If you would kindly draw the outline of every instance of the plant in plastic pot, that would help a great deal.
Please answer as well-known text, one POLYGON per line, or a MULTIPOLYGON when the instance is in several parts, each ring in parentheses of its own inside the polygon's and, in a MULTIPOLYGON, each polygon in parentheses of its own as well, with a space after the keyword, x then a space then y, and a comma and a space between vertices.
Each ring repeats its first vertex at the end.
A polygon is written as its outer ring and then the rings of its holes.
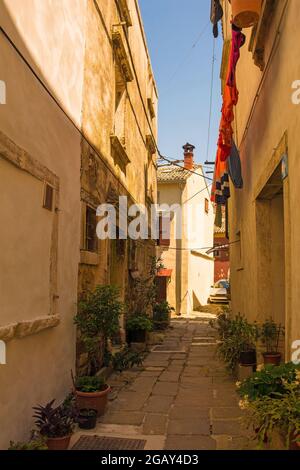
POLYGON ((97 410, 93 409, 82 409, 79 411, 78 418, 78 424, 81 429, 85 429, 90 430, 88 429, 93 429, 96 427, 97 419, 97 410))
POLYGON ((256 366, 256 343, 259 333, 257 323, 251 324, 242 315, 238 315, 233 318, 226 319, 225 326, 227 327, 222 330, 223 337, 221 338, 221 342, 218 346, 218 354, 227 364, 228 369, 233 372, 238 364, 256 366))
POLYGON ((261 11, 262 0, 230 0, 232 6, 232 10, 233 22, 237 27, 242 28, 246 28, 251 27, 258 23, 261 11))
POLYGON ((167 301, 163 301, 165 302, 156 303, 153 308, 153 320, 154 328, 158 330, 163 330, 167 328, 169 326, 170 322, 170 318, 172 311, 176 310, 172 307, 170 305, 167 301))
POLYGON ((35 423, 41 435, 46 438, 47 446, 49 450, 67 450, 74 430, 76 419, 75 410, 71 407, 62 404, 56 407, 54 407, 55 399, 44 406, 40 405, 33 408, 35 412, 33 416, 35 419, 35 423))
POLYGON ((84 409, 93 409, 97 411, 98 416, 103 415, 108 401, 108 395, 110 391, 110 387, 106 384, 103 378, 99 376, 85 376, 81 377, 77 377, 75 381, 75 391, 77 406, 79 410, 84 409))
POLYGON ((282 353, 278 352, 280 337, 284 337, 284 329, 281 324, 277 325, 272 319, 267 319, 262 325, 260 329, 260 337, 266 349, 266 350, 263 354, 264 360, 264 364, 272 364, 279 365, 281 361, 281 354, 282 353))
POLYGON ((141 314, 128 318, 126 323, 127 335, 128 343, 144 343, 146 340, 146 333, 152 331, 153 327, 153 323, 151 319, 145 314, 141 314))

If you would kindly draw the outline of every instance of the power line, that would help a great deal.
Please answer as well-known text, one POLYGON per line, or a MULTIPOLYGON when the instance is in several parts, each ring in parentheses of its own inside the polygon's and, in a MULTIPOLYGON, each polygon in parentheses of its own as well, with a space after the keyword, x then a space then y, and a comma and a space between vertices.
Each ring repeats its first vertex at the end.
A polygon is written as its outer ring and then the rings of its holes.
POLYGON ((215 57, 215 45, 216 41, 214 37, 213 40, 213 45, 212 64, 211 79, 210 92, 210 96, 209 115, 208 129, 207 144, 207 160, 209 156, 210 137, 211 131, 212 107, 213 99, 214 72, 214 67, 216 58, 215 57))
MULTIPOLYGON (((128 36, 126 30, 126 26, 121 22, 124 34, 125 40, 127 45, 132 66, 140 98, 144 112, 149 128, 152 137, 158 154, 161 159, 178 167, 183 170, 188 171, 197 175, 201 177, 206 178, 212 181, 214 181, 210 178, 208 178, 192 170, 189 170, 176 163, 173 163, 172 160, 162 155, 158 146, 156 138, 154 134, 150 120, 148 114, 144 101, 135 65, 133 58, 132 50, 130 45, 128 36)), ((119 14, 120 20, 122 20, 122 16, 121 12, 120 7, 117 1, 115 1, 116 6, 119 14)), ((198 42, 201 36, 199 34, 198 42)))
POLYGON ((234 244, 240 243, 240 240, 237 240, 233 242, 229 242, 225 244, 219 245, 215 245, 212 247, 199 247, 201 248, 193 247, 182 247, 184 248, 178 247, 166 247, 171 250, 182 251, 196 251, 220 249, 220 248, 230 246, 234 244))
POLYGON ((197 37, 190 50, 189 50, 184 58, 178 65, 168 81, 167 84, 168 85, 171 83, 179 71, 182 67, 187 61, 193 52, 207 28, 210 23, 210 21, 209 20, 197 37))

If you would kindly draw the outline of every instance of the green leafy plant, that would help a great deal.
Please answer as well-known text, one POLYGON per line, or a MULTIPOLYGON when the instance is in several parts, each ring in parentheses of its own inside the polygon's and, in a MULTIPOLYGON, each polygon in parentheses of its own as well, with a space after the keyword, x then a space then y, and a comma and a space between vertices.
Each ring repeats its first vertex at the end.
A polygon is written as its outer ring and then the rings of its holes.
POLYGON ((145 314, 141 314, 133 317, 128 318, 126 323, 126 327, 128 331, 134 331, 138 330, 147 331, 152 331, 153 327, 153 323, 151 319, 145 314))
POLYGON ((79 391, 87 393, 99 392, 105 390, 107 387, 103 378, 104 377, 98 376, 84 376, 82 377, 78 377, 75 382, 75 386, 77 391, 79 391))
POLYGON ((300 372, 300 365, 296 365, 291 362, 277 366, 273 365, 267 365, 261 370, 256 372, 251 376, 240 383, 237 382, 238 392, 241 397, 247 397, 247 400, 252 401, 256 400, 262 397, 268 396, 272 398, 278 396, 278 394, 284 394, 286 389, 285 384, 292 384, 296 379, 300 372))
MULTIPOLYGON (((264 395, 252 401, 244 400, 242 406, 247 411, 246 420, 249 426, 252 425, 256 433, 259 445, 259 447, 263 447, 263 445, 266 441, 271 442, 275 429, 285 436, 285 445, 288 450, 291 442, 299 442, 300 432, 300 382, 297 378, 294 382, 288 382, 283 379, 283 388, 282 392, 278 392, 272 393, 272 396, 268 395, 264 395)), ((300 380, 300 371, 298 375, 300 380)))
POLYGON ((166 301, 165 301, 158 303, 158 302, 154 304, 153 311, 153 320, 156 322, 164 322, 169 321, 170 315, 175 309, 166 301))
POLYGON ((277 353, 279 345, 280 337, 284 335, 284 329, 281 324, 277 325, 272 319, 268 319, 261 325, 260 330, 260 335, 262 342, 265 346, 267 353, 277 353))
POLYGON ((241 353, 255 349, 256 344, 259 334, 259 329, 257 323, 251 324, 249 323, 246 318, 241 315, 238 315, 233 318, 228 319, 224 317, 220 319, 218 328, 221 334, 221 342, 218 346, 218 354, 224 361, 230 371, 234 370, 240 360, 241 353))
POLYGON ((213 329, 217 330, 219 338, 221 341, 225 339, 229 335, 232 321, 229 317, 227 313, 223 313, 219 314, 216 320, 210 320, 209 324, 213 329))
POLYGON ((45 436, 37 435, 34 433, 31 438, 28 442, 18 442, 10 441, 10 446, 7 450, 20 450, 24 451, 28 450, 31 451, 48 450, 47 443, 47 439, 45 436))
POLYGON ((55 438, 64 437, 69 435, 73 432, 76 420, 76 416, 75 412, 72 408, 61 405, 54 407, 55 400, 53 400, 44 406, 40 405, 32 408, 35 412, 33 416, 35 419, 35 423, 41 435, 50 438, 55 438))
POLYGON ((135 366, 141 366, 143 363, 143 359, 144 361, 145 354, 132 351, 131 349, 127 347, 122 351, 115 354, 112 359, 113 367, 116 371, 121 372, 124 370, 131 368, 135 366))
POLYGON ((89 357, 89 372, 91 376, 96 373, 100 366, 99 361, 100 338, 104 336, 105 352, 108 348, 107 340, 111 338, 119 331, 119 317, 124 309, 124 305, 120 300, 120 291, 118 287, 109 285, 107 286, 97 286, 94 291, 88 293, 85 299, 80 302, 78 308, 78 312, 74 319, 75 324, 78 326, 81 334, 81 340, 89 357))

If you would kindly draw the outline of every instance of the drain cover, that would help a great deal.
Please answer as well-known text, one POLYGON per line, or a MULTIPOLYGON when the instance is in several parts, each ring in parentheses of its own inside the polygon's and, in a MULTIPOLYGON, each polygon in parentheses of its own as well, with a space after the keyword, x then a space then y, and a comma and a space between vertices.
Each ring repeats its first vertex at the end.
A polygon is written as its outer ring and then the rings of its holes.
POLYGON ((93 436, 81 436, 80 438, 73 447, 72 450, 143 450, 147 441, 144 440, 130 439, 109 437, 93 436))

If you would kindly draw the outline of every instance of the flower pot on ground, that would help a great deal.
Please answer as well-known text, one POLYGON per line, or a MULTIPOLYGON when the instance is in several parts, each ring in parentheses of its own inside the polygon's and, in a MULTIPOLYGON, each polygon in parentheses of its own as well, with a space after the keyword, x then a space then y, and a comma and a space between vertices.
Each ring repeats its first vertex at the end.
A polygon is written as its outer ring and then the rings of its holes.
POLYGON ((93 429, 96 427, 97 419, 97 410, 93 409, 82 409, 79 411, 78 418, 78 424, 81 429, 85 429, 88 430, 93 429))
POLYGON ((276 434, 283 436, 284 444, 286 449, 292 448, 297 449, 300 432, 300 366, 291 362, 280 366, 269 365, 257 372, 251 377, 241 383, 237 383, 238 392, 242 398, 240 402, 240 407, 247 411, 246 418, 249 426, 251 425, 255 430, 260 447, 263 447, 267 442, 269 446, 276 434))
POLYGON ((170 323, 171 312, 176 310, 166 301, 163 302, 155 304, 153 310, 153 321, 154 329, 158 330, 162 330, 167 329, 170 323))
POLYGON ((244 316, 238 315, 233 318, 222 318, 221 323, 217 327, 220 333, 221 342, 218 346, 218 353, 227 365, 228 369, 233 372, 239 364, 255 366, 256 364, 256 351, 255 347, 258 336, 258 328, 256 324, 250 324, 244 316))
POLYGON ((262 0, 231 0, 232 9, 233 23, 240 28, 246 28, 254 26, 258 22, 261 11, 262 0))
POLYGON ((240 364, 244 366, 252 366, 256 365, 256 350, 254 349, 247 349, 243 351, 241 351, 240 356, 240 364))
POLYGON ((82 377, 78 377, 75 382, 75 392, 77 405, 78 409, 93 409, 97 411, 98 417, 104 414, 107 405, 109 392, 111 390, 102 377, 94 376, 93 377, 87 376, 82 377))
POLYGON ((280 337, 284 337, 284 329, 281 324, 277 325, 272 318, 265 321, 262 325, 260 329, 260 336, 263 344, 266 350, 263 354, 264 364, 270 364, 279 365, 281 361, 281 354, 278 350, 279 346, 280 337))
POLYGON ((46 438, 47 446, 49 450, 67 450, 74 430, 76 419, 76 414, 73 407, 67 406, 64 403, 56 407, 54 407, 55 400, 53 400, 45 406, 39 405, 33 408, 35 412, 33 416, 35 419, 35 423, 41 435, 46 438))
POLYGON ((146 333, 152 331, 153 327, 153 322, 148 316, 144 314, 133 316, 127 319, 126 325, 127 333, 127 337, 128 343, 142 343, 146 342, 146 333))

